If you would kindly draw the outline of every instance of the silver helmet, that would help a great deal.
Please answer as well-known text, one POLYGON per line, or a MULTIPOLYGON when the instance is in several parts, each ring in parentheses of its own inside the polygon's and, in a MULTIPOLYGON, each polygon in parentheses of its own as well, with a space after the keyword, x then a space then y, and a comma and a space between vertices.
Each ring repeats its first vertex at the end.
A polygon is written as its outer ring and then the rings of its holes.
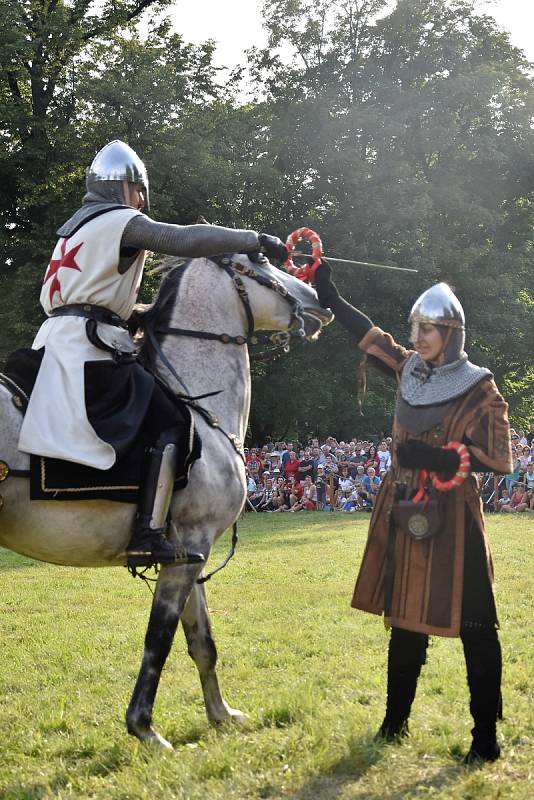
POLYGON ((440 282, 427 290, 416 300, 410 312, 409 321, 411 325, 411 341, 416 345, 419 334, 419 324, 426 323, 441 326, 449 329, 444 346, 446 350, 446 362, 456 360, 463 351, 465 336, 465 315, 461 303, 446 283, 440 282))
POLYGON ((421 294, 412 307, 409 318, 411 324, 427 323, 465 330, 465 315, 462 307, 458 299, 446 283, 440 282, 421 294))
POLYGON ((147 211, 149 206, 149 185, 147 171, 143 162, 131 147, 120 140, 113 140, 102 148, 97 154, 87 171, 86 181, 89 192, 98 184, 106 181, 137 183, 141 185, 146 193, 145 203, 147 211))

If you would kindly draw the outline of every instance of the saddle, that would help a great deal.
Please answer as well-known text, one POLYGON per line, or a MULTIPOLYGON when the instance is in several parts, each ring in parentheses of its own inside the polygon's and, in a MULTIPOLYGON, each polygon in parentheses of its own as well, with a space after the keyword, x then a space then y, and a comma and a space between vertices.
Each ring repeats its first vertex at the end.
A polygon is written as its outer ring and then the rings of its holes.
MULTIPOLYGON (((30 499, 35 500, 75 500, 102 499, 137 504, 141 477, 141 471, 146 449, 152 442, 147 433, 141 430, 140 435, 127 452, 109 470, 100 470, 73 462, 30 454, 30 471, 8 469, 8 474, 19 477, 30 477, 30 499)), ((44 348, 37 351, 26 347, 12 353, 7 359, 5 373, 0 373, 0 383, 10 391, 14 405, 23 415, 26 411, 44 353, 44 348)), ((191 467, 201 454, 201 441, 195 429, 190 409, 180 399, 173 396, 173 400, 184 421, 183 434, 178 451, 178 461, 175 484, 175 490, 183 489, 187 484, 191 467)))

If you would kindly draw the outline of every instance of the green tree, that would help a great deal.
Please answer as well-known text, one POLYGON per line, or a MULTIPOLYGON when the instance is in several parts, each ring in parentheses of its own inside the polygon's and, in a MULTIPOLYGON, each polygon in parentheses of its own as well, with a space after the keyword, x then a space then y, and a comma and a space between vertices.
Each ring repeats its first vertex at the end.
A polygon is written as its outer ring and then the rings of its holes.
MULTIPOLYGON (((400 0, 388 16, 375 20, 384 3, 360 2, 318 3, 270 0, 265 3, 265 19, 271 34, 268 48, 254 57, 255 76, 267 86, 272 118, 270 153, 286 189, 286 223, 289 229, 304 223, 319 230, 330 254, 376 261, 390 261, 419 269, 418 277, 401 279, 389 273, 336 269, 336 279, 345 294, 382 326, 407 341, 407 313, 419 292, 439 279, 449 281, 460 295, 468 318, 468 349, 473 360, 489 365, 514 406, 533 390, 531 328, 533 291, 531 262, 532 220, 533 84, 525 59, 488 16, 476 14, 473 1, 453 0, 400 0), (294 47, 294 60, 281 59, 275 47, 283 43, 294 47)), ((343 359, 351 344, 334 345, 335 329, 327 329, 318 348, 329 352, 322 373, 328 386, 343 369, 343 359)), ((340 424, 333 415, 329 427, 340 424)))

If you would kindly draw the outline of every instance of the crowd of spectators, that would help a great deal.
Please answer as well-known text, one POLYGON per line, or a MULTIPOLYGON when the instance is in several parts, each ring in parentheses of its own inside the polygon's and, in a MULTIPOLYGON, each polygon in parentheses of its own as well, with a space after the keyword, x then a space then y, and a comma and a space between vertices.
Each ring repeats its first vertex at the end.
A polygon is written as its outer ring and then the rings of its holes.
MULTIPOLYGON (((306 511, 368 512, 372 510, 380 485, 391 464, 391 436, 372 441, 353 438, 346 442, 329 435, 322 444, 316 439, 311 439, 306 447, 297 442, 285 441, 273 442, 269 440, 262 446, 245 449, 247 482, 247 510, 275 513, 306 511)), ((509 513, 524 512, 534 514, 534 420, 529 431, 511 429, 511 442, 514 471, 507 476, 495 478, 491 472, 481 475, 482 497, 486 511, 509 513)))
POLYGON ((268 442, 260 448, 253 447, 246 451, 246 461, 248 488, 248 509, 277 513, 284 512, 336 510, 346 512, 371 511, 381 482, 391 463, 391 437, 387 437, 377 443, 365 440, 338 441, 330 435, 322 445, 318 439, 312 439, 305 448, 296 442, 268 442))

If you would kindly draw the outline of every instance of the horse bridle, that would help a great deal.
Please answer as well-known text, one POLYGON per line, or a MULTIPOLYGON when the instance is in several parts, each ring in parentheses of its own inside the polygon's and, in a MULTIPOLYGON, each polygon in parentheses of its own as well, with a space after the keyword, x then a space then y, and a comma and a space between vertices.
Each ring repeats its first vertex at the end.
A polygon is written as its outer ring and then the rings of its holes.
POLYGON ((185 394, 177 393, 177 397, 199 413, 210 426, 217 429, 229 440, 237 454, 244 460, 243 444, 235 434, 228 433, 220 427, 218 418, 195 401, 219 394, 221 390, 193 396, 165 354, 158 340, 158 336, 171 335, 220 341, 224 344, 232 344, 240 346, 257 344, 263 339, 275 345, 275 352, 288 352, 291 335, 301 339, 305 337, 302 305, 288 291, 280 282, 262 275, 240 263, 232 261, 230 257, 220 257, 209 259, 227 273, 233 284, 244 307, 248 328, 246 336, 234 336, 224 333, 219 334, 211 332, 156 325, 143 326, 144 331, 157 355, 178 383, 184 389, 185 394), (254 318, 249 297, 241 276, 249 277, 283 297, 292 306, 292 319, 289 331, 280 331, 273 334, 266 334, 262 337, 254 334, 254 318))
POLYGON ((211 261, 224 270, 231 280, 242 303, 247 321, 247 336, 235 336, 225 333, 220 334, 204 331, 170 327, 156 326, 154 333, 163 335, 167 334, 186 337, 206 339, 219 341, 224 344, 245 345, 257 345, 262 341, 275 345, 275 351, 271 350, 269 354, 280 352, 288 353, 291 337, 297 337, 302 340, 305 336, 302 305, 288 291, 280 282, 263 275, 248 267, 225 256, 221 258, 210 258, 211 261), (251 278, 261 285, 277 293, 286 300, 292 308, 292 320, 288 331, 280 331, 270 334, 254 334, 255 322, 249 296, 241 276, 251 278))

